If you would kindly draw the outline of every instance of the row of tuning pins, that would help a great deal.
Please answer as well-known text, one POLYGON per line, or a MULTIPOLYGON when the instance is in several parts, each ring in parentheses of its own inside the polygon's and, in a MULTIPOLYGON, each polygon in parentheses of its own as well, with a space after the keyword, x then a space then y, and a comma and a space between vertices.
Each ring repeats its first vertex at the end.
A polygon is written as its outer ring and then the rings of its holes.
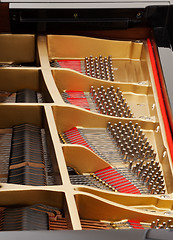
POLYGON ((88 57, 90 58, 86 57, 85 60, 85 66, 86 74, 89 76, 96 78, 110 81, 114 81, 114 73, 112 63, 112 57, 110 56, 102 58, 102 56, 97 57, 93 58, 93 56, 88 57))
MULTIPOLYGON (((170 219, 166 221, 160 221, 160 219, 156 219, 158 220, 152 222, 152 223, 141 222, 135 221, 135 228, 138 224, 139 230, 140 228, 142 229, 146 229, 150 228, 155 229, 173 229, 172 220, 170 219)), ((117 229, 122 229, 129 228, 129 227, 133 228, 131 224, 130 224, 128 220, 127 221, 123 220, 124 221, 115 222, 111 222, 110 224, 112 228, 117 229)))
POLYGON ((144 134, 141 128, 137 122, 134 126, 131 121, 128 122, 123 125, 121 122, 115 123, 113 126, 109 121, 107 127, 111 134, 117 145, 124 157, 124 161, 126 162, 131 160, 135 161, 139 159, 146 160, 155 158, 156 156, 152 147, 147 139, 144 134))
POLYGON ((92 98, 96 105, 97 110, 98 108, 99 113, 108 115, 112 116, 121 117, 131 118, 133 117, 133 113, 132 115, 131 110, 126 100, 123 96, 122 92, 119 87, 115 90, 116 89, 112 86, 111 86, 105 89, 102 85, 100 88, 95 89, 94 86, 91 86, 90 91, 92 98))
POLYGON ((145 136, 141 128, 137 122, 134 126, 131 121, 129 123, 125 123, 123 126, 121 122, 117 124, 112 125, 109 121, 107 128, 112 136, 116 144, 120 150, 123 156, 124 162, 129 164, 129 168, 137 177, 139 179, 147 186, 149 192, 153 194, 165 194, 165 187, 164 180, 161 169, 158 162, 156 160, 156 154, 152 148, 149 142, 145 136))
POLYGON ((151 224, 151 228, 156 229, 173 229, 173 222, 170 218, 168 221, 165 221, 161 222, 160 219, 156 219, 158 220, 152 222, 151 224))
POLYGON ((141 160, 136 163, 137 164, 133 166, 133 162, 131 161, 129 164, 133 173, 137 175, 138 178, 142 180, 143 183, 147 186, 148 190, 151 194, 164 194, 165 192, 165 188, 164 179, 162 173, 161 167, 160 167, 158 162, 153 160, 145 162, 142 160, 141 160))

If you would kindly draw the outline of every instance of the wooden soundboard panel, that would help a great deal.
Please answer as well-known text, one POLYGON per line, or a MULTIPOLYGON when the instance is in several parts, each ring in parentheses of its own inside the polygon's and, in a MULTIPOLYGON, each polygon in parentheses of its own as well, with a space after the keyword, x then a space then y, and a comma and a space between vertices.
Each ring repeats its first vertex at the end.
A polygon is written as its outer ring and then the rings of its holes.
MULTIPOLYGON (((57 230, 108 229, 124 229, 173 228, 173 175, 172 162, 159 103, 147 45, 146 41, 114 41, 75 36, 61 36, 51 35, 45 36, 23 35, 2 35, 0 37, 0 115, 0 149, 1 153, 0 174, 0 230, 11 230, 7 223, 11 217, 10 212, 22 214, 30 221, 30 213, 36 212, 38 219, 40 220, 38 212, 46 213, 48 218, 44 223, 43 229, 57 230), (18 91, 27 89, 34 91, 38 99, 36 102, 17 102, 16 98, 18 91), (15 139, 20 140, 15 133, 15 129, 22 126, 29 126, 29 131, 25 129, 20 143, 22 151, 15 144, 15 139), (36 141, 30 131, 33 132, 33 126, 40 131, 38 136, 40 144, 34 145, 36 141), (39 174, 35 167, 43 170, 44 183, 39 185, 39 174), (12 153, 19 154, 19 163, 12 164, 15 158, 12 153), (39 151, 42 155, 42 159, 37 163, 39 151), (13 182, 9 176, 14 171, 13 182), (29 182, 28 171, 33 176, 29 182), (22 173, 14 173, 22 168, 22 173), (29 146, 25 146, 25 142, 29 142, 29 146), (18 178, 25 179, 18 182, 18 178)), ((15 220, 11 220, 12 230, 33 230, 33 225, 15 226, 15 220)))

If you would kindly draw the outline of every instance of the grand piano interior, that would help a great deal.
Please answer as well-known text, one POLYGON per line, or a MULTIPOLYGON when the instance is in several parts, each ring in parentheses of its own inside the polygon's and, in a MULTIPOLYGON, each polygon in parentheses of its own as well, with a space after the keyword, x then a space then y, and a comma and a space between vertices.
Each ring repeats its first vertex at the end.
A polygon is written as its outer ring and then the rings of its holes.
MULTIPOLYGON (((172 26, 173 22, 173 8, 171 2, 128 1, 124 2, 110 1, 72 1, 68 2, 50 1, 5 1, 0 1, 0 160, 0 235, 8 238, 11 230, 20 240, 29 235, 22 230, 66 230, 49 232, 51 238, 67 239, 73 236, 77 239, 101 238, 118 239, 172 239, 173 219, 173 96, 172 70, 173 62, 172 52, 173 36, 172 26), (104 230, 102 235, 99 230, 104 230), (88 234, 85 230, 91 230, 88 234)), ((47 235, 39 231, 35 236, 47 239, 47 235)))

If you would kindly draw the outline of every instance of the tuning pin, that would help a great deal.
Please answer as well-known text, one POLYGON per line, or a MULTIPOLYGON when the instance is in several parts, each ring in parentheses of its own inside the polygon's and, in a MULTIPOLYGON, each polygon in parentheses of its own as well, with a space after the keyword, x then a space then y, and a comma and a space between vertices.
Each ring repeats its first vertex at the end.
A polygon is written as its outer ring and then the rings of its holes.
POLYGON ((172 220, 170 218, 167 222, 166 228, 169 228, 172 222, 172 220))
POLYGON ((90 91, 91 95, 93 95, 94 86, 91 86, 90 91))
POLYGON ((160 219, 157 219, 156 222, 156 227, 158 227, 160 223, 160 219))
POLYGON ((155 228, 156 226, 156 222, 154 221, 152 221, 151 226, 151 228, 155 228))
POLYGON ((162 223, 164 229, 166 229, 167 223, 165 222, 162 223))

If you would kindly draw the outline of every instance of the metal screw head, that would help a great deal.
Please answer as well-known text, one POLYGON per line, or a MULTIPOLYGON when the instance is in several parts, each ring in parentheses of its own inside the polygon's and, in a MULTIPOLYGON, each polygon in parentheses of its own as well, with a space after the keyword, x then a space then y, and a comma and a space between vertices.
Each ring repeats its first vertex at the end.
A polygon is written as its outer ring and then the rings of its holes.
MULTIPOLYGON (((160 198, 165 199, 170 198, 169 195, 164 195, 160 196, 160 198)), ((165 211, 165 213, 166 213, 166 212, 165 211)))
POLYGON ((78 14, 76 13, 74 13, 74 18, 77 18, 78 16, 78 14))
POLYGON ((136 19, 141 19, 142 17, 142 12, 138 12, 136 16, 136 19))

